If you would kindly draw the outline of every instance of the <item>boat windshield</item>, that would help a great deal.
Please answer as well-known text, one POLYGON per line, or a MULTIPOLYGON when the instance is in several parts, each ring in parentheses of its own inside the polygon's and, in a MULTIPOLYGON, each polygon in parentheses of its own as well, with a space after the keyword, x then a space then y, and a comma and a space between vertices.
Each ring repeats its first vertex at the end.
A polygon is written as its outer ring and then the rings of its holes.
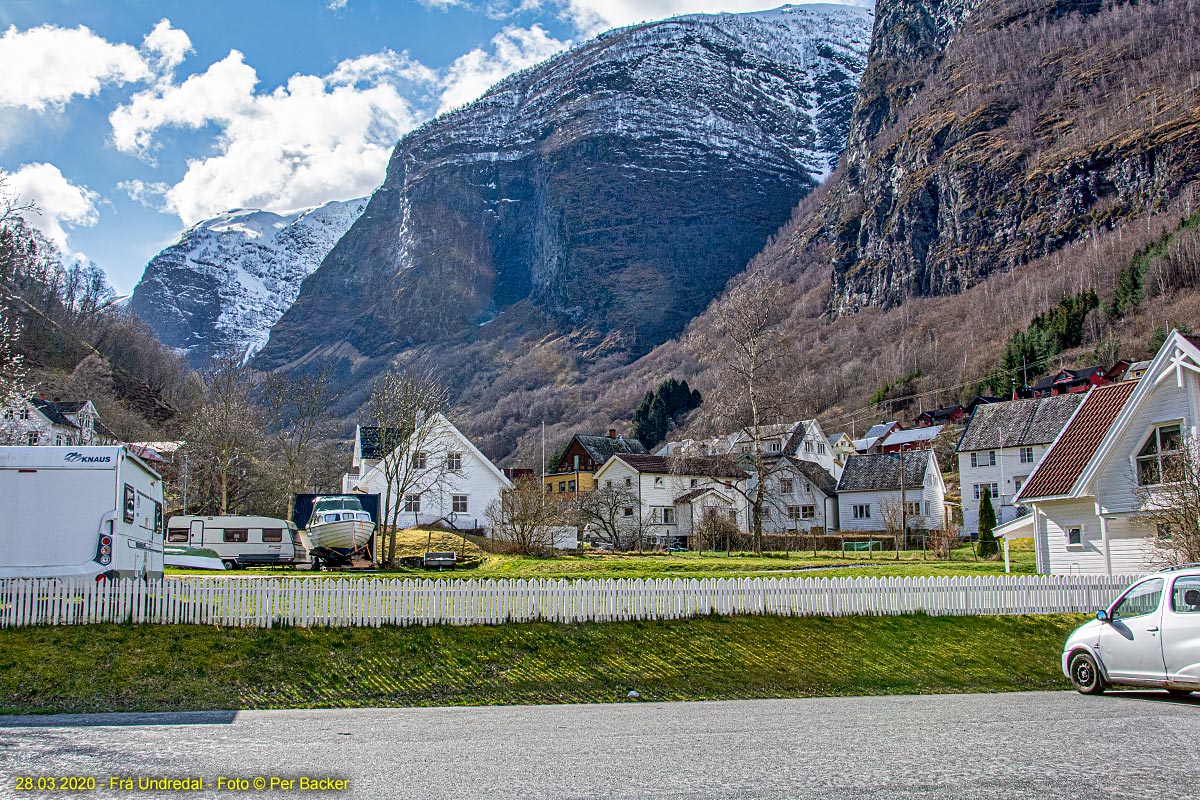
POLYGON ((355 498, 318 498, 314 505, 314 513, 339 510, 345 510, 357 512, 363 511, 360 501, 355 498))

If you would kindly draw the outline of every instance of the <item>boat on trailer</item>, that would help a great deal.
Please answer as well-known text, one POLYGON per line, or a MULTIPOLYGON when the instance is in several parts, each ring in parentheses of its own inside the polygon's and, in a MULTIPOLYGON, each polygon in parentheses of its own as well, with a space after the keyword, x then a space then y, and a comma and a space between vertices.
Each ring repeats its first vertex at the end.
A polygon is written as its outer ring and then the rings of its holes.
POLYGON ((307 535, 313 546, 345 555, 361 550, 367 546, 375 530, 375 523, 356 498, 343 496, 323 496, 315 498, 312 514, 307 527, 307 535))

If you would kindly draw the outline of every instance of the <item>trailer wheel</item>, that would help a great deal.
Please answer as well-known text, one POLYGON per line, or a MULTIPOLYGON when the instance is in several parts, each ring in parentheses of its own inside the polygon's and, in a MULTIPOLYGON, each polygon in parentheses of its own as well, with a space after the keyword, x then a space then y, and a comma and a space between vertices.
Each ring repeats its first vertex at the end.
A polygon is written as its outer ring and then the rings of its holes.
POLYGON ((237 564, 236 560, 232 559, 223 559, 223 562, 227 571, 236 570, 237 568, 237 564))

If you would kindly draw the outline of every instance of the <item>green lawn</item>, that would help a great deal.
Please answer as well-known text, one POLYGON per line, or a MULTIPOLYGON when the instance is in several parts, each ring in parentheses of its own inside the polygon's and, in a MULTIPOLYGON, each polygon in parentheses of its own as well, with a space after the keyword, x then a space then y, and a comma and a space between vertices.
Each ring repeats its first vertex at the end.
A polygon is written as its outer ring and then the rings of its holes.
MULTIPOLYGON (((809 577, 876 575, 925 576, 944 575, 1003 574, 1003 559, 974 560, 970 546, 959 547, 948 561, 925 558, 921 551, 901 552, 898 562, 895 553, 849 553, 829 552, 756 555, 752 553, 696 552, 664 554, 633 554, 590 552, 584 555, 560 555, 553 558, 491 554, 472 542, 463 543, 461 537, 436 532, 429 547, 465 553, 462 566, 453 572, 433 573, 410 569, 393 570, 387 574, 433 578, 648 578, 676 578, 764 577, 793 574, 809 577)), ((1033 541, 1015 543, 1011 554, 1013 574, 1034 574, 1033 541)), ((427 531, 403 532, 401 555, 420 555, 429 541, 427 531)), ((255 570, 235 573, 239 575, 288 575, 317 577, 335 575, 339 577, 360 573, 313 573, 306 570, 255 570)), ((212 572, 171 570, 167 574, 214 574, 212 572)))
POLYGON ((795 618, 771 617, 705 618, 667 622, 361 629, 227 629, 199 626, 133 626, 47 627, 0 631, 0 710, 10 713, 557 703, 622 701, 635 689, 644 701, 759 698, 837 695, 1007 691, 1068 688, 1057 661, 1065 636, 1084 618, 1071 616, 933 618, 919 615, 900 617, 795 618))

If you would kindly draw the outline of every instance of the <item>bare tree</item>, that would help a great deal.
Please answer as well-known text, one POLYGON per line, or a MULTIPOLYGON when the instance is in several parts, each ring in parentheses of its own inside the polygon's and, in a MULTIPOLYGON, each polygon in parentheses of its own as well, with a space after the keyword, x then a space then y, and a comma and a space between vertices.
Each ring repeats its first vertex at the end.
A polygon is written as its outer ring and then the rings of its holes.
POLYGON ((591 492, 584 493, 572 504, 578 525, 599 541, 609 544, 616 550, 641 549, 648 530, 652 523, 642 506, 639 497, 633 489, 627 486, 615 485, 600 487, 591 492))
MULTIPOLYGON (((450 393, 433 372, 419 370, 393 369, 382 374, 375 382, 368 404, 368 415, 373 424, 371 432, 382 458, 375 467, 384 481, 382 543, 388 565, 396 560, 397 536, 409 497, 420 499, 441 487, 446 477, 455 467, 432 455, 446 442, 447 432, 437 418, 448 410, 450 393)), ((413 511, 414 523, 418 522, 417 512, 413 511)))
POLYGON ((1152 529, 1155 560, 1163 566, 1185 563, 1200 563, 1200 441, 1185 436, 1180 443, 1178 451, 1162 458, 1160 483, 1150 486, 1139 486, 1134 490, 1144 511, 1138 522, 1152 529))
POLYGON ((746 495, 752 512, 750 522, 754 551, 762 551, 762 517, 769 489, 769 478, 780 462, 763 453, 764 426, 784 421, 796 413, 797 362, 793 348, 783 334, 786 307, 779 302, 779 285, 757 272, 735 288, 713 306, 710 326, 690 334, 691 348, 701 362, 714 367, 718 384, 710 389, 702 409, 704 417, 720 432, 740 429, 751 442, 750 463, 756 481, 746 495))
POLYGON ((17 419, 19 412, 18 408, 29 394, 25 382, 27 371, 22 354, 17 351, 17 345, 21 335, 21 324, 9 308, 4 296, 0 293, 0 443, 14 443, 19 433, 17 419))
POLYGON ((207 506, 223 515, 246 499, 261 451, 262 437, 260 410, 252 401, 253 380, 236 355, 223 355, 216 358, 207 377, 207 398, 185 423, 184 434, 195 471, 194 482, 201 507, 207 506))
POLYGON ((267 432, 271 437, 278 460, 280 479, 277 490, 286 505, 289 520, 291 513, 290 496, 302 491, 309 485, 322 457, 318 446, 333 432, 329 409, 340 397, 331 368, 325 367, 298 377, 282 373, 269 373, 262 381, 257 398, 261 407, 267 432))
POLYGON ((571 525, 570 510, 566 503, 552 498, 546 498, 542 482, 535 478, 526 477, 515 480, 513 489, 503 491, 486 509, 486 516, 489 523, 490 535, 493 539, 507 543, 516 551, 523 554, 553 552, 556 529, 571 525))

